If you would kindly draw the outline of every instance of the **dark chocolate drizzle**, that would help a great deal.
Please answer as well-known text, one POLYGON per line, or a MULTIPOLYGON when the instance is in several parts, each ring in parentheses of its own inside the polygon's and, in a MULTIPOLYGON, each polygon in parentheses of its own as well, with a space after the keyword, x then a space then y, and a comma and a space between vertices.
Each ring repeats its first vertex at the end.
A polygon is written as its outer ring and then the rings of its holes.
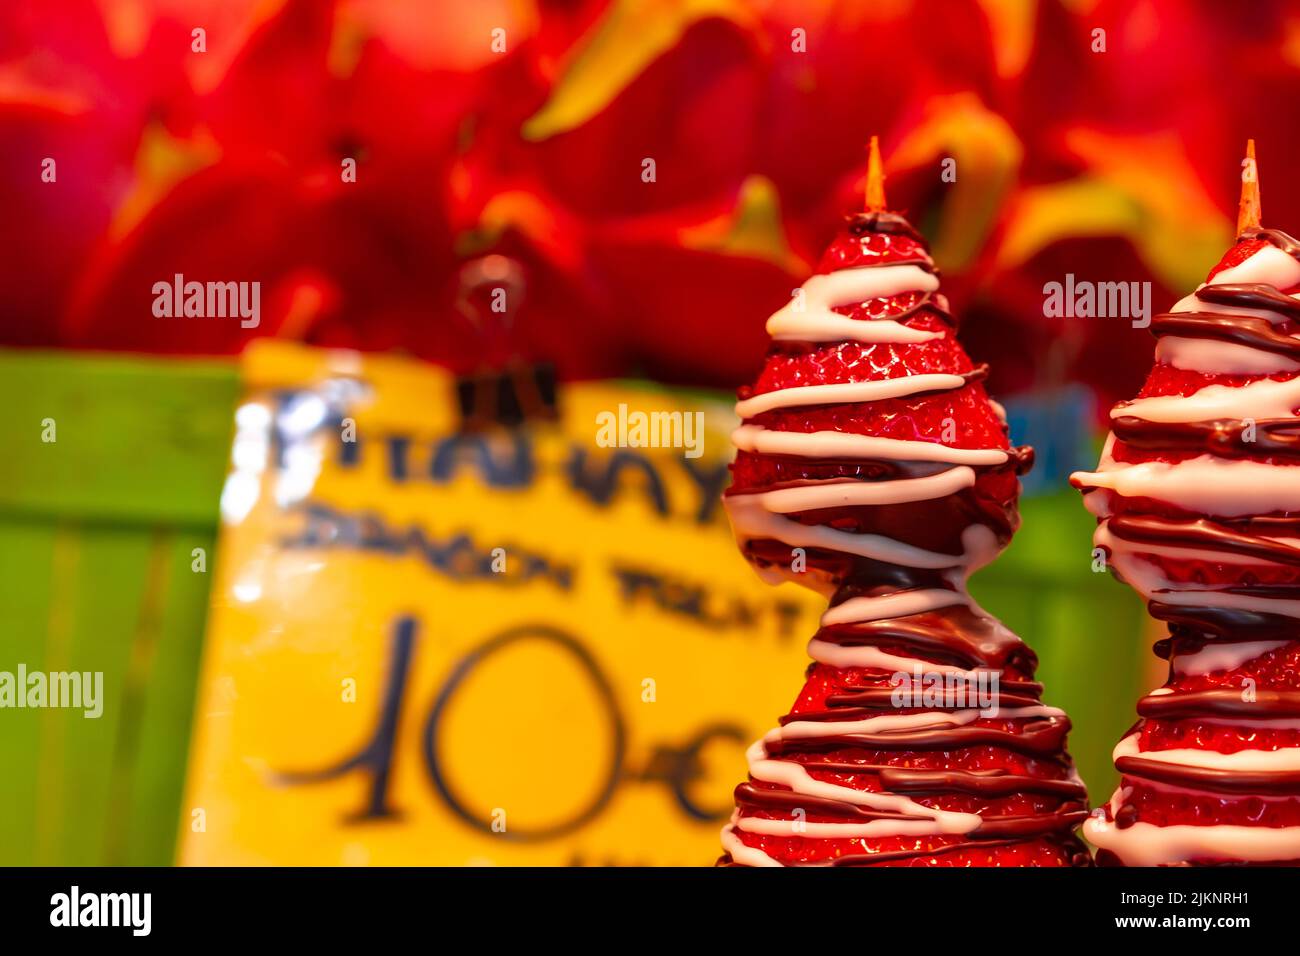
POLYGON ((1135 449, 1146 451, 1160 450, 1202 452, 1232 459, 1261 455, 1272 457, 1300 457, 1300 423, 1293 419, 1261 419, 1253 423, 1254 441, 1245 440, 1251 426, 1242 420, 1224 419, 1185 423, 1151 422, 1131 416, 1121 416, 1112 420, 1112 430, 1118 440, 1135 449))
POLYGON ((1191 605, 1179 605, 1153 600, 1148 603, 1148 612, 1152 617, 1170 624, 1170 638, 1156 643, 1156 655, 1169 660, 1169 653, 1162 653, 1162 648, 1172 648, 1176 654, 1193 654, 1211 642, 1223 644, 1272 640, 1295 640, 1300 632, 1295 619, 1276 614, 1244 609, 1191 605))
POLYGON ((1292 257, 1300 261, 1300 241, 1280 230, 1260 228, 1245 230, 1238 239, 1252 240, 1263 239, 1292 257))
POLYGON ((896 235, 901 235, 913 240, 928 252, 930 247, 924 236, 904 217, 898 213, 886 211, 856 213, 846 217, 848 231, 852 236, 858 237, 872 233, 896 235))
MULTIPOLYGON (((1300 340, 1278 330, 1277 326, 1262 317, 1240 316, 1217 313, 1185 312, 1158 315, 1152 320, 1151 330, 1157 337, 1174 336, 1217 340, 1246 346, 1300 360, 1300 340)), ((1117 407, 1124 407, 1124 402, 1117 407)))
POLYGON ((1147 515, 1122 514, 1111 517, 1107 527, 1116 537, 1134 542, 1194 548, 1207 548, 1220 552, 1242 555, 1290 565, 1300 565, 1300 549, 1273 539, 1249 533, 1209 519, 1176 520, 1147 515))
MULTIPOLYGON (((1300 514, 1280 513, 1234 517, 1176 517, 1126 512, 1105 519, 1112 536, 1139 545, 1175 547, 1248 559, 1284 568, 1300 568, 1300 549, 1276 538, 1300 535, 1300 514)), ((1300 421, 1294 418, 1249 421, 1226 419, 1181 423, 1151 422, 1122 412, 1132 403, 1120 403, 1111 424, 1120 461, 1126 451, 1207 454, 1227 459, 1281 460, 1283 468, 1300 458, 1300 421)), ((1300 361, 1300 301, 1267 284, 1204 285, 1195 295, 1205 305, 1268 310, 1279 320, 1207 310, 1159 315, 1151 323, 1152 334, 1233 343, 1300 361)), ((1191 690, 1176 686, 1173 670, 1165 691, 1144 696, 1136 706, 1141 719, 1124 737, 1167 726, 1168 722, 1258 721, 1300 718, 1300 689, 1251 689, 1224 687, 1191 690)), ((1150 614, 1169 625, 1169 636, 1154 645, 1156 655, 1171 662, 1216 644, 1271 640, 1300 641, 1300 620, 1267 611, 1170 603, 1156 599, 1147 602, 1150 614)), ((1154 759, 1149 751, 1117 757, 1116 766, 1130 789, 1137 782, 1179 787, 1236 799, 1253 796, 1300 797, 1300 771, 1249 772, 1200 767, 1154 759)), ((1293 599, 1300 596, 1300 585, 1283 581, 1226 587, 1221 592, 1293 599)), ((1262 239, 1300 260, 1300 242, 1277 230, 1254 229, 1243 233, 1241 239, 1262 239)), ((1115 825, 1122 830, 1141 820, 1131 791, 1114 814, 1115 825)), ((1119 863, 1118 857, 1109 852, 1098 856, 1098 863, 1119 863)))
POLYGON ((1235 795, 1300 796, 1300 771, 1283 771, 1251 772, 1200 767, 1149 759, 1138 756, 1122 756, 1116 759, 1116 769, 1125 776, 1148 780, 1159 783, 1235 795))
MULTIPOLYGON (((937 317, 952 329, 956 329, 958 325, 957 319, 949 309, 939 304, 935 297, 937 293, 930 291, 923 291, 913 305, 886 316, 871 316, 857 321, 876 321, 885 319, 904 324, 911 318, 921 315, 931 315, 937 317)), ((798 339, 782 339, 773 343, 773 348, 785 352, 804 350, 815 350, 826 346, 827 342, 802 341, 798 339)), ((926 272, 938 276, 938 270, 929 262, 920 259, 907 261, 900 260, 889 263, 893 265, 914 265, 926 272)), ((831 311, 853 318, 853 307, 837 307, 831 311)))
MULTIPOLYGON (((873 865, 944 854, 971 847, 988 848, 1041 839, 1059 846, 1072 866, 1090 863, 1072 832, 1086 814, 1086 794, 1063 747, 1070 721, 1058 716, 1000 716, 995 713, 966 724, 767 740, 768 757, 798 762, 808 770, 865 777, 874 790, 908 795, 920 803, 942 807, 944 797, 956 794, 991 800, 1022 794, 1036 794, 1035 813, 985 817, 975 832, 933 836, 939 847, 864 853, 840 857, 831 866, 873 865), (993 748, 1017 754, 1028 769, 1021 772, 887 766, 891 759, 944 753, 944 763, 963 762, 973 748, 993 748)), ((876 535, 954 558, 950 568, 927 569, 898 565, 817 547, 805 548, 809 568, 836 585, 831 608, 851 599, 918 589, 949 589, 964 551, 961 533, 971 525, 984 525, 1003 546, 1019 524, 1013 494, 1008 506, 1001 482, 1032 468, 1032 448, 1007 448, 1004 463, 972 467, 977 484, 937 499, 877 506, 841 506, 785 515, 788 519, 853 533, 876 535)), ((840 646, 870 646, 909 660, 999 672, 995 700, 968 698, 962 710, 992 703, 1007 709, 1041 706, 1042 685, 1032 680, 1037 658, 1021 640, 993 618, 964 603, 903 617, 822 627, 815 639, 840 646)), ((888 677, 869 668, 843 668, 816 710, 806 706, 779 719, 782 726, 798 722, 842 722, 894 714, 958 710, 956 702, 896 708, 888 677)), ((727 495, 749 494, 830 481, 882 481, 930 476, 954 467, 948 463, 877 460, 818 460, 761 454, 766 465, 789 463, 792 480, 728 490, 727 495)), ((831 820, 854 821, 915 819, 913 815, 873 809, 842 800, 802 794, 779 785, 752 780, 735 789, 739 809, 782 819, 796 809, 831 820)), ((848 218, 849 233, 859 237, 874 233, 904 236, 926 247, 924 237, 896 213, 865 213, 848 218)), ((744 554, 759 567, 789 565, 790 546, 773 538, 747 541, 744 554)), ((901 402, 923 401, 937 393, 955 393, 987 377, 987 365, 980 364, 961 374, 961 386, 900 397, 901 402)), ((955 327, 955 320, 927 294, 905 311, 887 316, 899 322, 924 311, 935 313, 955 327)), ((773 353, 798 354, 827 347, 825 342, 774 342, 773 353)), ((755 415, 748 423, 772 426, 791 409, 755 415)), ((753 388, 741 388, 740 399, 754 397, 753 388)), ((808 675, 824 665, 810 664, 808 675)))
POLYGON ((1300 301, 1266 284, 1228 284, 1206 285, 1196 293, 1197 298, 1204 302, 1220 305, 1268 310, 1281 314, 1292 320, 1300 320, 1300 301))
MULTIPOLYGON (((892 687, 871 687, 867 688, 846 688, 838 693, 828 695, 825 700, 826 706, 834 709, 826 712, 827 719, 845 719, 848 713, 868 715, 873 711, 904 712, 908 709, 896 707, 894 703, 895 691, 892 687)), ((1042 684, 1031 681, 1012 681, 999 684, 999 692, 992 696, 991 704, 998 707, 1023 707, 1036 706, 1041 703, 1042 684)), ((923 710, 952 710, 963 709, 953 705, 940 704, 935 706, 926 706, 923 710)), ((816 719, 811 713, 805 712, 789 719, 801 720, 816 719)))
POLYGON ((1228 688, 1196 691, 1176 691, 1172 693, 1147 695, 1138 702, 1137 712, 1144 717, 1157 717, 1169 719, 1211 716, 1231 718, 1253 717, 1259 719, 1293 718, 1300 717, 1300 691, 1254 690, 1249 695, 1238 689, 1228 688))
POLYGON ((882 789, 891 792, 931 795, 948 792, 972 794, 989 797, 1004 796, 1022 792, 1034 792, 1079 798, 1086 796, 1086 788, 1077 779, 1053 778, 1014 774, 1001 770, 937 770, 904 768, 881 764, 857 763, 840 760, 821 760, 801 759, 802 766, 811 771, 868 776, 879 780, 882 789))
MULTIPOLYGON (((977 613, 967 606, 957 606, 898 618, 822 627, 817 633, 817 639, 844 646, 879 646, 883 649, 903 651, 903 655, 968 669, 1013 670, 1032 674, 1037 665, 1037 659, 1032 650, 997 620, 977 613)), ((846 584, 832 601, 832 606, 856 595, 856 588, 846 584)))
POLYGON ((871 733, 851 733, 790 740, 774 740, 766 743, 769 756, 836 750, 846 747, 885 751, 902 750, 942 751, 979 746, 996 746, 1050 760, 1060 753, 1070 726, 1069 718, 1061 717, 1016 718, 1020 726, 1013 730, 975 725, 935 727, 871 733))
MULTIPOLYGON (((857 804, 742 783, 735 790, 736 803, 742 807, 767 811, 788 812, 800 809, 811 815, 823 815, 853 822, 868 822, 876 820, 906 820, 915 818, 903 813, 876 810, 857 804)), ((1062 818, 1073 818, 1077 824, 1086 813, 1077 799, 1064 799, 1049 813, 986 818, 976 830, 967 835, 972 842, 1013 837, 1022 839, 1060 831, 1062 818)), ((1039 790, 1048 794, 1053 791, 1039 790)))

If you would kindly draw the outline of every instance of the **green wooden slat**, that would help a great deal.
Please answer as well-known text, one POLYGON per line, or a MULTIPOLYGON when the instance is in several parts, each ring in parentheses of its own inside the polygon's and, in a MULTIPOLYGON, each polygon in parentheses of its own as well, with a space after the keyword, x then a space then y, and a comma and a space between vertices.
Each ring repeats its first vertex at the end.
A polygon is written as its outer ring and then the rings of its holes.
MULTIPOLYGON (((44 642, 49 619, 55 526, 48 524, 0 518, 0 670, 15 672, 21 662, 31 669, 44 669, 44 642)), ((4 709, 0 711, 0 865, 32 865, 38 862, 36 821, 38 805, 35 786, 40 764, 40 711, 4 709)))
POLYGON ((55 353, 0 350, 0 406, 5 412, 1 430, 8 458, 0 478, 0 510, 67 520, 74 518, 212 526, 228 453, 238 381, 234 365, 220 362, 128 359, 55 353), (57 442, 42 443, 42 422, 47 418, 55 421, 57 442))
POLYGON ((122 757, 118 745, 126 704, 124 692, 149 554, 149 538, 134 529, 90 526, 80 530, 76 568, 70 580, 56 582, 56 599, 72 607, 72 628, 66 649, 47 645, 49 665, 58 670, 103 671, 104 712, 99 719, 86 719, 79 711, 51 710, 46 712, 51 725, 57 725, 58 739, 46 738, 43 760, 59 770, 56 789, 43 792, 41 813, 58 819, 59 842, 48 851, 59 865, 98 865, 104 862, 110 827, 120 827, 123 821, 112 818, 111 792, 114 762, 122 757))
POLYGON ((169 587, 143 705, 137 751, 132 775, 127 830, 131 836, 121 856, 112 861, 128 865, 165 865, 173 863, 188 748, 200 658, 201 636, 205 626, 208 588, 211 576, 215 535, 187 531, 171 541, 169 587), (207 572, 192 572, 191 551, 198 546, 206 550, 207 572))

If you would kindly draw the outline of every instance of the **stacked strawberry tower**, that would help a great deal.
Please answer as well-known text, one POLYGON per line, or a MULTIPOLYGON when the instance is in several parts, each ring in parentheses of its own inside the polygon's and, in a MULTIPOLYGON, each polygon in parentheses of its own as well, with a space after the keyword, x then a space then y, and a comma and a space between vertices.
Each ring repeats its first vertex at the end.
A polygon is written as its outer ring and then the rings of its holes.
POLYGON ((1149 865, 1300 862, 1300 417, 1300 242, 1281 232, 1261 228, 1252 141, 1248 148, 1237 242, 1200 287, 1150 324, 1157 341, 1154 367, 1136 400, 1118 404, 1111 412, 1112 430, 1097 471, 1072 477, 1099 523, 1095 538, 1115 575, 1142 594, 1153 617, 1168 623, 1168 636, 1154 648, 1170 664, 1167 684, 1138 702, 1139 721, 1114 750, 1122 782, 1108 805, 1084 825, 1102 864, 1149 865))
POLYGON ((1018 475, 1031 465, 1031 449, 1009 447, 1004 416, 980 384, 987 368, 973 365, 959 344, 925 241, 901 215, 885 211, 879 153, 873 139, 866 212, 849 218, 815 274, 767 324, 773 343, 757 382, 740 390, 733 483, 724 500, 741 550, 767 580, 792 580, 826 594, 831 602, 812 641, 806 682, 790 713, 749 751, 749 780, 736 788, 736 811, 722 833, 724 865, 1085 866, 1089 858, 1073 831, 1086 815, 1086 796, 1064 747, 1069 721, 1060 710, 1042 704, 1033 651, 972 601, 966 577, 1000 553, 1018 525, 1018 475))

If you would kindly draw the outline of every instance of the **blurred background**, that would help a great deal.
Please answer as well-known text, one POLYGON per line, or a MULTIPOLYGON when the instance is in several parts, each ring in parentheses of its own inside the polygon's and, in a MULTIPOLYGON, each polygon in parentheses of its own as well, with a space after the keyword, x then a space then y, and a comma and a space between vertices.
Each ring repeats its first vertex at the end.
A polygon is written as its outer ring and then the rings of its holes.
MULTIPOLYGON (((1015 439, 1037 445, 1040 463, 1026 482, 1025 527, 1005 557, 975 580, 976 594, 1039 651, 1048 700, 1068 708, 1076 724, 1071 746, 1097 801, 1113 786, 1108 753, 1151 674, 1148 627, 1131 593, 1089 569, 1091 521, 1063 477, 1094 459, 1105 408, 1136 390, 1151 362, 1151 337, 1122 319, 1045 319, 1041 302, 1047 281, 1151 281, 1156 312, 1197 284, 1231 241, 1244 140, 1257 139, 1266 224, 1296 228, 1300 190, 1286 172, 1300 136, 1286 105, 1300 95, 1300 7, 1262 0, 1244 16, 1208 0, 875 0, 871 3, 762 0, 432 0, 8 0, 0 9, 0 397, 5 413, 7 462, 0 470, 0 639, 24 662, 105 668, 125 702, 105 729, 33 715, 0 714, 0 752, 21 771, 0 782, 0 862, 168 862, 174 858, 210 593, 204 576, 185 573, 194 547, 216 548, 235 408, 251 394, 238 362, 254 338, 404 357, 450 385, 435 421, 456 417, 455 383, 553 369, 562 429, 566 396, 608 381, 718 405, 760 366, 766 318, 807 275, 844 213, 861 207, 867 140, 882 137, 889 200, 928 234, 969 353, 992 364, 989 390, 1007 403, 1015 439), (185 278, 261 282, 261 322, 159 320, 152 313, 155 281, 185 278), (512 285, 507 313, 487 309, 483 276, 512 285), (46 416, 61 422, 57 461, 36 441, 46 416)), ((774 661, 741 724, 776 716, 799 687, 798 654, 774 661)), ((644 862, 707 862, 716 822, 688 815, 662 824, 691 830, 679 858, 644 862)), ((205 858, 296 862, 302 857, 261 848, 205 858)), ((607 834, 556 859, 601 861, 607 834)), ((720 805, 741 766, 738 743, 719 774, 720 805)), ((609 639, 593 635, 601 655, 619 656, 609 639)), ((699 533, 723 541, 721 518, 699 533)))

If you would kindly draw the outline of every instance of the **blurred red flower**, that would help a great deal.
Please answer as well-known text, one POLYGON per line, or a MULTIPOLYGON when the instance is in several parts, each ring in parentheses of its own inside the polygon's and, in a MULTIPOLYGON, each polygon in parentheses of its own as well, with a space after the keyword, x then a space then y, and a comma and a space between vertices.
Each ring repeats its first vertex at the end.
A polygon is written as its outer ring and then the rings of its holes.
POLYGON ((15 0, 0 11, 0 201, 11 214, 0 228, 1 338, 11 344, 225 354, 260 334, 363 348, 400 348, 465 371, 518 359, 554 361, 565 378, 644 373, 669 381, 727 386, 748 377, 764 348, 763 320, 804 276, 841 215, 859 203, 864 142, 877 132, 887 145, 890 198, 929 233, 973 354, 996 361, 1000 393, 1082 379, 1110 397, 1131 392, 1150 359, 1150 338, 1124 322, 1046 320, 1041 287, 1067 273, 1109 281, 1153 281, 1156 310, 1198 281, 1229 239, 1237 154, 1247 134, 1259 140, 1266 218, 1283 225, 1300 215, 1300 194, 1280 168, 1299 136, 1276 107, 1300 87, 1300 15, 1278 0, 1235 17, 1207 0, 1007 4, 984 0, 929 4, 712 0, 546 0, 409 6, 369 0, 78 0, 58 5, 15 0), (263 313, 256 329, 232 321, 154 318, 151 287, 179 273, 191 279, 260 281, 263 313), (466 285, 484 256, 504 256, 512 282, 507 313, 493 314, 466 285), (46 157, 57 161, 57 182, 41 182, 46 157))

